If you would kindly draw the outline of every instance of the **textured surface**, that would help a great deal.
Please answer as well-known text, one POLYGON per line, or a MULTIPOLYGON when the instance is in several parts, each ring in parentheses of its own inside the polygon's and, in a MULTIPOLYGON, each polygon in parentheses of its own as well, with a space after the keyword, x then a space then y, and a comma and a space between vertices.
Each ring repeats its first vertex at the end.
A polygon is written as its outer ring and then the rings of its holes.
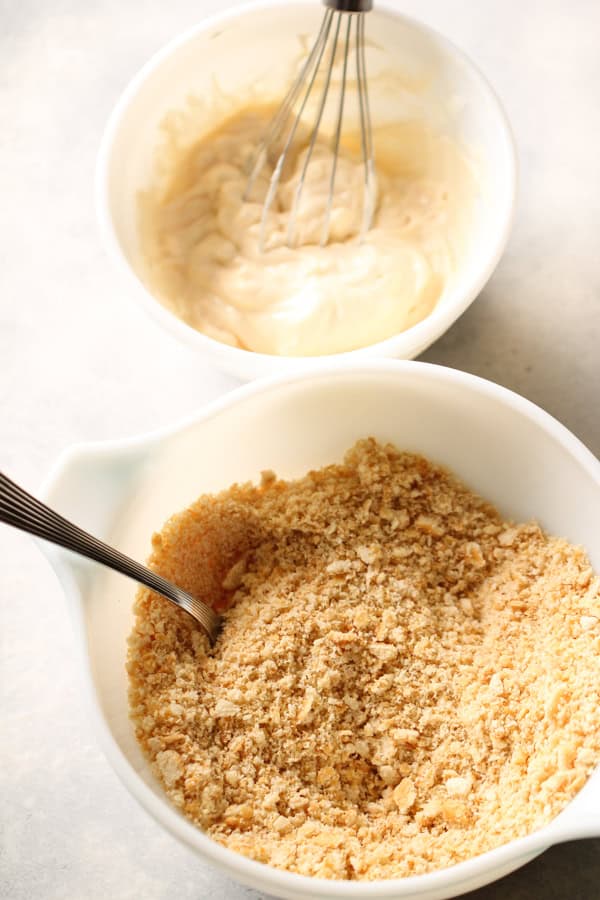
MULTIPOLYGON (((215 374, 183 347, 168 340, 127 302, 98 242, 92 203, 92 180, 95 154, 106 117, 126 81, 160 44, 221 4, 214 0, 172 0, 168 3, 59 0, 1 1, 0 96, 3 124, 0 136, 0 193, 4 201, 0 227, 0 345, 1 375, 0 467, 34 489, 60 449, 72 442, 133 434, 166 423, 234 385, 231 379, 215 374), (145 391, 140 390, 139 371, 144 367, 145 391)), ((484 0, 404 0, 401 7, 437 27, 464 48, 489 76, 506 104, 520 147, 522 186, 516 225, 506 255, 483 295, 454 328, 425 355, 428 360, 466 369, 516 389, 554 414, 600 455, 599 379, 600 285, 597 251, 600 211, 598 139, 600 131, 598 31, 600 8, 594 0, 528 2, 484 0)), ((238 900, 257 896, 204 866, 151 822, 122 787, 95 745, 79 692, 71 634, 60 591, 45 561, 27 537, 1 528, 2 561, 0 619, 0 699, 3 724, 0 751, 1 830, 0 896, 15 900, 86 900, 172 897, 175 886, 180 900, 238 900)), ((596 900, 600 878, 600 840, 555 848, 515 875, 471 896, 480 900, 534 898, 596 900)))
POLYGON ((263 475, 261 485, 237 485, 215 497, 203 498, 170 519, 152 541, 152 568, 196 595, 223 599, 228 608, 213 654, 192 620, 144 587, 138 592, 128 657, 132 712, 138 738, 171 800, 187 817, 228 848, 281 869, 318 877, 374 880, 422 874, 466 860, 549 823, 583 785, 600 758, 600 583, 582 550, 544 535, 536 524, 509 525, 478 496, 424 458, 385 447, 372 439, 359 441, 337 462, 290 482, 263 475))

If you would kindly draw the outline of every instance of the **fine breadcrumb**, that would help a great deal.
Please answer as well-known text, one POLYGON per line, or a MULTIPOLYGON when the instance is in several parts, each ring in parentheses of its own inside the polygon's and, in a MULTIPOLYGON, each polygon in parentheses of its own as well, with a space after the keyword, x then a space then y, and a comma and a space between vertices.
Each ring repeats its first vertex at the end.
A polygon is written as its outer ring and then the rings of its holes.
POLYGON ((536 523, 513 525, 439 466, 371 439, 359 442, 343 461, 288 483, 265 471, 260 486, 238 485, 171 518, 154 540, 151 567, 226 610, 223 630, 213 650, 190 617, 147 589, 138 591, 129 652, 130 703, 137 736, 172 802, 216 841, 254 859, 301 874, 342 879, 375 879, 405 876, 447 867, 549 823, 581 787, 600 757, 600 583, 582 550, 544 534, 536 523))

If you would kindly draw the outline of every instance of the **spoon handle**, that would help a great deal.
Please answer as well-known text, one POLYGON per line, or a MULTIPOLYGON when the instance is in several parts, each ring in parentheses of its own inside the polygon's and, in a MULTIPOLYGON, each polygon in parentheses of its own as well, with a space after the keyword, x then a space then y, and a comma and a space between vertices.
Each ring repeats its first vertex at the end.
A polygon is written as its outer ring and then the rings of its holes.
POLYGON ((214 642, 219 626, 219 617, 204 603, 140 564, 81 529, 32 496, 0 472, 0 521, 44 539, 102 564, 121 573, 159 593, 193 616, 205 630, 210 640, 214 642))

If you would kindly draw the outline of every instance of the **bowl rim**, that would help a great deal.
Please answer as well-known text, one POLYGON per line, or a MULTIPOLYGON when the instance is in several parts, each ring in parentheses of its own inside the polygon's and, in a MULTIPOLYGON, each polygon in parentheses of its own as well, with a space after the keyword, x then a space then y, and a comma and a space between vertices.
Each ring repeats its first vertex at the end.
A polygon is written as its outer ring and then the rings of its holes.
MULTIPOLYGON (((475 79, 493 112, 499 127, 508 189, 496 212, 497 233, 481 263, 473 268, 472 276, 465 282, 461 281, 451 289, 445 302, 437 305, 427 317, 404 331, 367 346, 339 353, 314 356, 282 356, 251 351, 225 344, 193 328, 161 304, 130 264, 116 235, 109 202, 109 183, 114 142, 130 106, 150 75, 180 49, 201 34, 241 16, 284 5, 285 0, 255 0, 246 4, 238 4, 203 19, 173 38, 155 52, 129 81, 109 116, 98 151, 94 181, 94 201, 101 240, 109 256, 123 276, 130 289, 127 293, 159 326, 181 341, 215 359, 225 371, 239 372, 241 368, 262 372, 311 368, 323 362, 370 357, 395 357, 412 358, 425 350, 451 326, 477 297, 495 270, 507 244, 515 217, 518 187, 518 161, 515 137, 507 115, 497 93, 479 68, 463 50, 435 29, 415 18, 402 13, 387 0, 377 3, 377 13, 402 21, 407 27, 421 33, 440 49, 443 56, 466 68, 475 79)), ((314 0, 293 0, 293 5, 314 5, 314 0)))
MULTIPOLYGON (((554 843, 569 839, 600 834, 600 819, 597 812, 600 783, 597 768, 592 786, 588 781, 571 802, 575 804, 582 793, 592 798, 591 807, 584 807, 584 814, 564 816, 570 805, 542 829, 450 867, 424 874, 369 882, 333 880, 295 874, 257 862, 220 845, 185 819, 165 797, 157 796, 135 771, 117 743, 101 711, 101 703, 96 691, 90 660, 86 653, 85 592, 78 586, 72 561, 59 550, 48 555, 66 595, 77 639, 77 648, 84 675, 83 684, 95 732, 103 752, 127 789, 159 824, 217 868, 248 886, 272 892, 277 896, 356 898, 445 897, 485 884, 522 865, 554 843)), ((396 377, 417 374, 419 378, 450 383, 501 402, 518 416, 531 420, 568 452, 600 488, 600 462, 582 442, 557 420, 535 404, 510 390, 478 376, 430 363, 401 360, 370 360, 322 365, 318 369, 276 374, 251 382, 225 394, 194 413, 158 430, 125 439, 78 444, 62 452, 44 482, 40 497, 52 500, 52 494, 68 482, 71 466, 79 461, 119 459, 123 453, 148 448, 150 452, 192 425, 204 422, 258 394, 291 386, 303 381, 384 374, 396 377)))

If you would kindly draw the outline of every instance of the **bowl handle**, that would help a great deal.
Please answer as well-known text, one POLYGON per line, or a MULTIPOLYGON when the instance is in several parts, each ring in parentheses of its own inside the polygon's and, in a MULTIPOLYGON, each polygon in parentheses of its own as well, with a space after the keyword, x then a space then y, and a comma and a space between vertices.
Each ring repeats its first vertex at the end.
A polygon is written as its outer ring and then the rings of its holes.
POLYGON ((556 840, 565 841, 583 838, 600 837, 600 764, 592 774, 584 787, 552 823, 550 828, 557 831, 556 840))
MULTIPOLYGON (((107 538, 118 515, 123 497, 130 493, 133 480, 139 477, 153 442, 146 439, 143 443, 136 440, 132 441, 77 445, 63 452, 52 467, 37 495, 49 506, 98 538, 107 538)), ((79 556, 41 539, 36 539, 37 544, 52 566, 66 594, 70 612, 76 619, 80 619, 80 597, 85 595, 95 564, 79 556)))

